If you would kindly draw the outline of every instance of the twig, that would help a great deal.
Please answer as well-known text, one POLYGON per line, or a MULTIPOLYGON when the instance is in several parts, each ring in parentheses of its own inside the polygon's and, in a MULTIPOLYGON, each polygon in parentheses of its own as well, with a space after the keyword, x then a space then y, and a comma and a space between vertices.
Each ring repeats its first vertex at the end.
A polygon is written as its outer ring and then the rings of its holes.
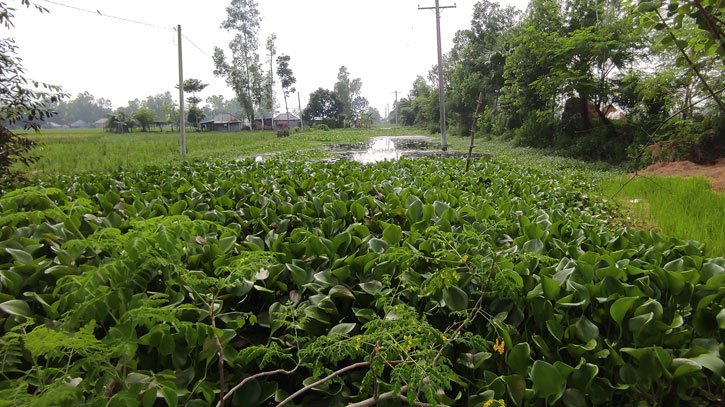
MULTIPOLYGON (((381 402, 393 399, 395 397, 392 391, 378 395, 380 396, 377 399, 373 398, 369 398, 360 402, 346 405, 348 407, 364 407, 373 406, 381 402)), ((407 385, 400 387, 398 394, 402 394, 407 393, 408 387, 407 385)))
POLYGON ((315 382, 308 385, 297 391, 278 404, 277 407, 281 407, 292 401, 296 397, 306 392, 314 387, 319 385, 335 377, 345 373, 349 371, 361 368, 370 366, 372 364, 369 362, 359 362, 352 365, 347 366, 334 372, 327 376, 315 382))
MULTIPOLYGON (((417 401, 413 401, 413 405, 417 407, 433 407, 433 405, 431 404, 420 402, 416 400, 417 401)), ((407 398, 403 395, 399 393, 398 398, 398 399, 405 402, 409 402, 407 398)), ((438 406, 445 407, 444 405, 436 405, 438 406)))
POLYGON ((243 379, 241 382, 229 390, 219 402, 217 405, 219 407, 223 406, 223 403, 228 399, 238 390, 244 386, 249 381, 261 378, 278 374, 283 374, 288 375, 293 373, 300 367, 299 362, 293 369, 288 371, 283 369, 274 370, 274 371, 261 372, 243 379))
POLYGON ((375 370, 373 364, 374 356, 378 353, 378 349, 380 345, 380 342, 378 341, 375 346, 370 356, 370 369, 372 376, 373 393, 373 397, 376 401, 378 397, 378 385, 375 370))
POLYGON ((477 126, 481 104, 483 103, 483 99, 484 95, 482 90, 479 94, 479 96, 476 109, 471 127, 471 131, 469 147, 466 164, 465 172, 467 173, 470 167, 471 158, 474 145, 474 137, 477 126))
POLYGON ((213 309, 214 303, 209 306, 210 312, 211 323, 213 328, 213 333, 214 341, 218 351, 219 359, 218 366, 219 364, 220 388, 220 403, 222 403, 225 398, 225 391, 224 370, 223 349, 217 334, 216 333, 216 326, 214 313, 213 309))

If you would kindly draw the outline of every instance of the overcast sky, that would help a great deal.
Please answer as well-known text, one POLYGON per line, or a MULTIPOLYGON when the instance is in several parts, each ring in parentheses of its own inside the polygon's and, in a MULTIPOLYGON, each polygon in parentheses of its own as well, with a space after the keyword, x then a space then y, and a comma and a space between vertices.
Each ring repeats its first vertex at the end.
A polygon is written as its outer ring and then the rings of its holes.
MULTIPOLYGON (((169 91, 178 99, 178 66, 176 34, 171 28, 181 23, 183 33, 194 43, 183 40, 184 78, 197 78, 211 85, 200 95, 203 99, 214 94, 221 94, 228 98, 235 96, 221 78, 214 78, 211 56, 216 45, 226 50, 231 34, 220 28, 229 0, 62 0, 33 0, 51 12, 42 14, 31 8, 15 12, 15 27, 1 35, 15 37, 29 78, 60 85, 73 96, 84 91, 112 100, 114 107, 125 106, 129 100, 169 91), (152 27, 102 16, 118 17, 159 26, 152 27), (95 12, 90 13, 59 5, 55 2, 95 12)), ((262 18, 260 36, 260 60, 266 61, 264 46, 268 34, 276 32, 278 54, 289 54, 304 108, 310 93, 320 87, 332 89, 339 67, 345 64, 353 78, 362 78, 362 93, 383 115, 386 104, 393 105, 395 89, 407 94, 417 74, 425 76, 436 60, 435 18, 433 11, 418 11, 417 6, 434 6, 434 0, 258 0, 262 18)), ((457 8, 442 11, 442 38, 444 53, 450 49, 455 32, 469 27, 475 0, 456 0, 457 8)), ((502 4, 525 8, 527 0, 502 0, 502 4)), ((9 6, 19 8, 19 0, 8 0, 9 6)), ((297 106, 297 97, 293 94, 290 109, 297 106)), ((285 111, 279 88, 280 111, 285 111)), ((441 0, 441 5, 451 5, 454 1, 441 0)))

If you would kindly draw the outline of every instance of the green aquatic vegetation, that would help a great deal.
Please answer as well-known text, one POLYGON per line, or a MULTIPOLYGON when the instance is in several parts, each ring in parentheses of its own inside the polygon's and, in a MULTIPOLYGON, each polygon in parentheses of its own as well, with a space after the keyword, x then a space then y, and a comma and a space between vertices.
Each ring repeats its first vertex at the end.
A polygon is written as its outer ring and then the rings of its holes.
POLYGON ((367 165, 272 158, 264 162, 244 161, 186 162, 127 171, 41 178, 0 198, 0 405, 189 405, 371 405, 377 401, 393 405, 603 405, 630 406, 671 400, 674 405, 691 406, 717 402, 725 390, 723 352, 725 325, 725 259, 705 257, 701 244, 622 227, 615 221, 615 205, 587 192, 593 189, 590 172, 567 167, 527 165, 510 159, 476 162, 467 174, 461 160, 404 160, 367 165))

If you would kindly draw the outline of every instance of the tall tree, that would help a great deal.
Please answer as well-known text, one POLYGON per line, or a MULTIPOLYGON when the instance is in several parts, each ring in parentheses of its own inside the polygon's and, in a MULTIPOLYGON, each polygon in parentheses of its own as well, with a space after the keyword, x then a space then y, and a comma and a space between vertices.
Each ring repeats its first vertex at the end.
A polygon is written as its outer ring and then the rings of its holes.
POLYGON ((285 103, 285 108, 287 116, 287 125, 289 118, 289 110, 288 108, 287 99, 290 93, 295 92, 295 88, 293 86, 296 82, 296 78, 294 77, 293 72, 289 66, 290 56, 283 54, 277 58, 277 73, 280 79, 285 103))
POLYGON ((219 77, 224 77, 227 83, 234 91, 239 102, 243 107, 250 124, 253 124, 255 115, 255 104, 258 106, 262 96, 262 78, 258 52, 259 44, 258 35, 261 17, 257 7, 257 2, 253 0, 232 0, 231 4, 226 9, 228 18, 222 23, 221 27, 235 34, 229 45, 231 53, 231 60, 227 62, 224 51, 216 46, 213 57, 215 67, 214 74, 219 77))
POLYGON ((334 84, 334 91, 337 95, 342 105, 343 112, 346 116, 351 117, 353 113, 352 110, 352 101, 359 96, 362 86, 362 82, 360 78, 352 79, 348 70, 345 66, 341 66, 337 76, 338 81, 334 84))
MULTIPOLYGON (((21 177, 21 172, 12 168, 17 162, 27 166, 39 158, 30 154, 36 143, 32 140, 16 135, 7 127, 21 122, 25 128, 40 131, 40 122, 54 115, 50 104, 68 96, 58 86, 43 84, 28 80, 25 76, 25 71, 17 54, 17 47, 12 38, 2 38, 0 44, 0 184, 13 181, 21 177), (46 89, 43 91, 37 89, 42 87, 46 89), (28 86, 30 81, 34 86, 28 86)), ((13 27, 13 15, 14 9, 7 6, 5 2, 0 1, 0 25, 4 25, 8 29, 13 27)), ((20 0, 21 5, 30 7, 31 3, 27 0, 20 0)), ((48 11, 41 6, 35 5, 36 9, 43 13, 48 11)))
POLYGON ((274 116, 275 108, 274 81, 274 63, 276 52, 276 43, 277 37, 275 33, 272 33, 267 39, 266 44, 266 48, 268 55, 270 67, 267 76, 268 89, 267 89, 264 108, 269 111, 270 116, 274 116))
POLYGON ((342 104, 336 93, 326 89, 319 88, 310 95, 307 107, 304 109, 303 114, 304 120, 308 122, 313 120, 334 119, 338 117, 342 112, 342 104))

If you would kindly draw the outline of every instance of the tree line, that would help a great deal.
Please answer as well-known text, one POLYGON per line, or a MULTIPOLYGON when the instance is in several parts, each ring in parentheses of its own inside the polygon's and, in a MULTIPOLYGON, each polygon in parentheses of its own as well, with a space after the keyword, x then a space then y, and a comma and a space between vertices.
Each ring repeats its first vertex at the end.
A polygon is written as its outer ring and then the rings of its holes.
MULTIPOLYGON (((443 66, 446 94, 447 122, 455 134, 467 137, 476 119, 478 136, 512 139, 519 145, 552 148, 579 157, 617 162, 629 159, 649 161, 654 153, 669 159, 689 158, 703 162, 725 154, 725 111, 723 107, 725 39, 725 11, 717 0, 622 1, 616 0, 532 0, 524 12, 486 0, 481 0, 474 7, 471 27, 456 33, 453 47, 445 56, 443 66)), ((391 116, 399 118, 401 124, 423 126, 438 132, 439 110, 436 65, 426 78, 417 76, 408 95, 396 104, 391 116)))

